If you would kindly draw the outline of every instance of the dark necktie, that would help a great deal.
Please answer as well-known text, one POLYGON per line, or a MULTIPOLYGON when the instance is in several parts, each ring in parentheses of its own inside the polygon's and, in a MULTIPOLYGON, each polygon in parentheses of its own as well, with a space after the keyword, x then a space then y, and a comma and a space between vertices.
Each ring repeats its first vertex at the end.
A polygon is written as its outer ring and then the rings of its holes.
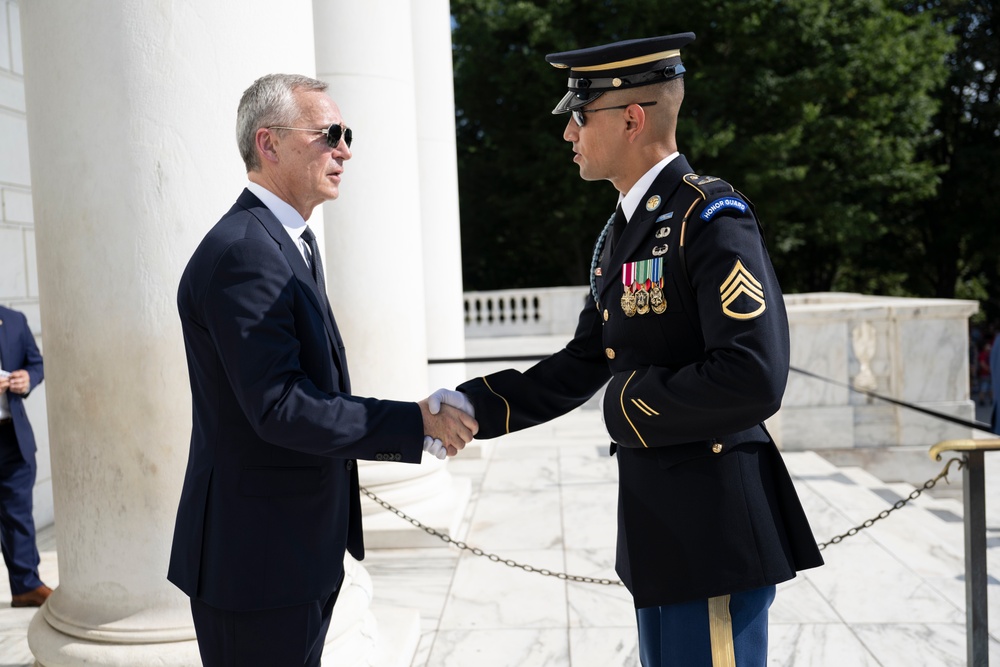
POLYGON ((314 280, 319 288, 321 294, 325 297, 326 291, 325 278, 318 246, 315 235, 309 227, 307 226, 300 236, 308 244, 310 257, 309 262, 314 280))
POLYGON ((620 205, 616 209, 612 231, 612 250, 616 247, 625 230, 627 224, 627 220, 620 205))

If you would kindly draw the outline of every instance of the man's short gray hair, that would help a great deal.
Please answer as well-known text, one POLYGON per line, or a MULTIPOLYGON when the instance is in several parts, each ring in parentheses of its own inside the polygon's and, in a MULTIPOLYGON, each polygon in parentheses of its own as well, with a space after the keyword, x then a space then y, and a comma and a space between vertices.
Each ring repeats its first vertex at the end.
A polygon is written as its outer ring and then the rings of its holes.
POLYGON ((261 168, 260 159, 256 149, 256 133, 259 128, 281 125, 286 126, 293 124, 300 113, 293 94, 296 90, 325 91, 328 87, 326 83, 303 75, 285 74, 269 74, 258 79, 243 93, 238 108, 236 130, 238 147, 248 172, 257 171, 261 168))

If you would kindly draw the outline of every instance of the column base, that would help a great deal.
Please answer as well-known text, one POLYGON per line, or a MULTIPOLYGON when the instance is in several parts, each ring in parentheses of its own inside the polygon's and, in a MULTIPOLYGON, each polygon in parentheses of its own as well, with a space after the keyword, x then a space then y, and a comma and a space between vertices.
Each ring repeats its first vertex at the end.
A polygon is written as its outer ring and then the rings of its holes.
POLYGON ((35 667, 196 667, 202 664, 196 641, 184 641, 154 644, 114 644, 88 641, 61 633, 50 626, 42 613, 36 613, 28 628, 28 645, 36 660, 35 667))

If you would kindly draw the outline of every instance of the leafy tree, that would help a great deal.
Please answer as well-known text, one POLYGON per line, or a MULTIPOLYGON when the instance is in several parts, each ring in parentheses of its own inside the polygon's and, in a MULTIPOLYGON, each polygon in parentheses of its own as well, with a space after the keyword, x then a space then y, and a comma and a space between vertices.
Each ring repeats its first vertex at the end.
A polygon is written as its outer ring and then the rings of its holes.
POLYGON ((565 89, 565 76, 545 63, 543 54, 618 40, 693 30, 699 38, 684 50, 688 87, 677 140, 697 170, 728 179, 755 203, 768 233, 772 255, 787 292, 864 287, 866 291, 900 291, 908 270, 884 241, 898 233, 900 210, 918 210, 937 188, 940 169, 926 152, 936 101, 931 93, 944 82, 950 38, 934 12, 921 12, 890 0, 747 0, 686 3, 675 0, 452 0, 464 265, 466 286, 476 289, 584 283, 593 241, 616 202, 610 184, 581 182, 568 144, 560 137, 568 117, 548 114, 565 89))
POLYGON ((929 15, 954 36, 956 47, 947 57, 949 73, 947 84, 936 92, 939 108, 931 141, 921 153, 941 169, 941 184, 935 198, 907 212, 906 223, 910 233, 905 239, 906 260, 914 268, 903 282, 908 292, 930 296, 982 299, 985 318, 1000 322, 1000 224, 1000 91, 1000 35, 1000 6, 991 1, 941 0, 907 5, 908 13, 929 15))

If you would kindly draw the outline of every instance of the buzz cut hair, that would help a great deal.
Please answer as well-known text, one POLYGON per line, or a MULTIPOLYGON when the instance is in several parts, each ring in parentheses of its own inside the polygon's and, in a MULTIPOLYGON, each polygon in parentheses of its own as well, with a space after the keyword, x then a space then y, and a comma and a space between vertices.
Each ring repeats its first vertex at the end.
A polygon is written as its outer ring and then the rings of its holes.
POLYGON ((295 92, 301 90, 322 92, 327 90, 328 84, 322 81, 302 75, 290 74, 269 74, 259 78, 243 93, 238 106, 236 129, 237 144, 248 173, 257 171, 262 167, 256 148, 256 134, 258 129, 279 125, 288 126, 294 123, 300 113, 294 96, 295 92))

